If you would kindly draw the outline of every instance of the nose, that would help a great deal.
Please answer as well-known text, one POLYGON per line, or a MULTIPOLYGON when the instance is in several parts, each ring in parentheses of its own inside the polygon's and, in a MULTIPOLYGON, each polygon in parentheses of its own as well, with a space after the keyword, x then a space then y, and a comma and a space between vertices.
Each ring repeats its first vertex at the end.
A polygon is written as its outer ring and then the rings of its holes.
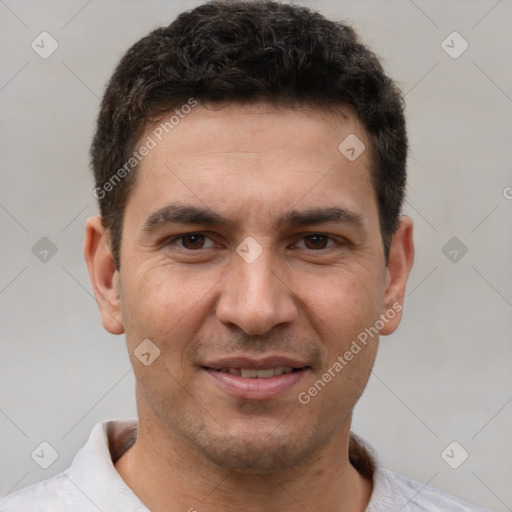
POLYGON ((249 263, 235 253, 232 270, 225 276, 217 304, 216 313, 218 320, 229 327, 235 326, 252 336, 267 334, 276 326, 292 323, 297 317, 298 313, 293 292, 286 283, 285 276, 280 275, 278 266, 273 262, 268 250, 265 250, 256 260, 249 263))

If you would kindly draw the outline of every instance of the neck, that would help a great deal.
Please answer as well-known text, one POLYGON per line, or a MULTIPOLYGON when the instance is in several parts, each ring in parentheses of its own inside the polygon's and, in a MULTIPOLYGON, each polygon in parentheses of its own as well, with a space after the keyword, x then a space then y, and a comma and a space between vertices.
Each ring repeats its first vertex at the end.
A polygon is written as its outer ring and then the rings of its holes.
POLYGON ((261 474, 229 471, 207 460, 185 441, 166 429, 147 423, 140 417, 138 435, 135 443, 114 465, 126 483, 146 506, 153 512, 203 512, 232 511, 301 512, 305 510, 348 512, 364 512, 371 496, 372 484, 351 465, 348 455, 350 420, 344 428, 340 428, 332 440, 308 461, 294 468, 261 474))

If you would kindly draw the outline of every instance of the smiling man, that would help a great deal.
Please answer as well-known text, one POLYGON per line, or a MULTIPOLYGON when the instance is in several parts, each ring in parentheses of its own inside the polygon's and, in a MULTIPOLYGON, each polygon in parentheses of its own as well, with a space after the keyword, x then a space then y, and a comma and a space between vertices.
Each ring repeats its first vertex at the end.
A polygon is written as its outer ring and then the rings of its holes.
POLYGON ((84 252, 104 327, 113 334, 125 334, 136 379, 138 422, 110 421, 97 426, 69 470, 3 500, 1 511, 147 511, 159 512, 270 511, 473 511, 480 510, 448 494, 384 470, 370 446, 350 431, 352 412, 366 385, 376 356, 379 336, 393 333, 400 321, 406 283, 413 259, 412 222, 400 214, 404 192, 407 144, 401 96, 373 53, 359 43, 352 29, 299 6, 265 2, 213 2, 183 14, 169 27, 158 29, 135 44, 122 59, 110 81, 103 100, 91 152, 101 216, 88 219, 84 252))

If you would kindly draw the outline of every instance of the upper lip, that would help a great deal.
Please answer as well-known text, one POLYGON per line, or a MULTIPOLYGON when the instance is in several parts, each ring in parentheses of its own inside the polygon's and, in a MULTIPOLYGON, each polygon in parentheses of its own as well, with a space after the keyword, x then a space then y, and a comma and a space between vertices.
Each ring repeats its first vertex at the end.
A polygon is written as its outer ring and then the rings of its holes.
POLYGON ((240 368, 263 369, 261 370, 282 367, 300 368, 307 367, 307 363, 297 358, 286 356, 275 356, 269 356, 257 358, 244 356, 234 357, 232 356, 208 361, 201 365, 201 366, 217 370, 224 368, 240 368))

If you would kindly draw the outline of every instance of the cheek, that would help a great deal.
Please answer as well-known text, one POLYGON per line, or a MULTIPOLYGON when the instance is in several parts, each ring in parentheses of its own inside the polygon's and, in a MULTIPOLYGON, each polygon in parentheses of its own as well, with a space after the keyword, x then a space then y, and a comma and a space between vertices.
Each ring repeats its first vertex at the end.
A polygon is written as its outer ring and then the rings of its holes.
POLYGON ((342 272, 332 275, 328 287, 314 286, 314 283, 305 283, 304 290, 311 292, 305 308, 309 323, 314 329, 324 348, 324 357, 322 368, 316 378, 329 380, 328 388, 318 404, 333 401, 342 409, 352 406, 361 395, 366 385, 377 354, 379 335, 374 329, 380 313, 379 306, 383 299, 383 292, 374 273, 359 268, 357 272, 342 272))
MULTIPOLYGON (((318 289, 308 308, 315 313, 309 317, 309 321, 313 326, 322 342, 325 350, 323 365, 315 378, 327 383, 325 388, 314 383, 307 392, 317 393, 317 388, 321 388, 322 398, 316 402, 318 408, 328 407, 340 410, 351 410, 363 392, 374 364, 378 347, 379 333, 375 329, 375 325, 379 318, 380 310, 378 305, 382 299, 382 293, 376 285, 369 286, 369 280, 361 279, 361 274, 346 275, 333 280, 328 292, 319 293, 318 289)), ((332 422, 338 421, 333 415, 332 422)))
POLYGON ((201 323, 199 317, 204 315, 210 299, 210 294, 217 280, 199 279, 195 278, 190 272, 184 273, 178 271, 170 265, 153 266, 150 270, 141 272, 129 281, 123 284, 122 291, 122 305, 128 343, 132 346, 147 338, 151 339, 162 349, 177 351, 180 344, 179 340, 183 338, 183 343, 187 343, 201 323))
POLYGON ((154 267, 151 271, 143 272, 128 282, 123 282, 123 313, 125 320, 127 344, 137 383, 137 389, 143 399, 153 410, 160 410, 162 414, 169 409, 171 403, 176 408, 186 397, 182 387, 187 385, 189 376, 184 371, 182 357, 203 321, 200 317, 205 311, 204 306, 206 302, 205 292, 200 285, 180 277, 179 273, 163 268, 154 267), (143 355, 149 352, 150 356, 145 360, 143 355), (146 340, 151 340, 149 346, 146 340))
POLYGON ((328 339, 335 337, 344 342, 349 337, 356 336, 363 329, 374 323, 379 316, 383 299, 383 287, 375 273, 360 267, 352 270, 346 268, 330 269, 329 276, 317 276, 305 275, 297 276, 294 280, 297 285, 297 294, 303 298, 303 306, 306 314, 310 313, 310 321, 325 333, 328 339))

